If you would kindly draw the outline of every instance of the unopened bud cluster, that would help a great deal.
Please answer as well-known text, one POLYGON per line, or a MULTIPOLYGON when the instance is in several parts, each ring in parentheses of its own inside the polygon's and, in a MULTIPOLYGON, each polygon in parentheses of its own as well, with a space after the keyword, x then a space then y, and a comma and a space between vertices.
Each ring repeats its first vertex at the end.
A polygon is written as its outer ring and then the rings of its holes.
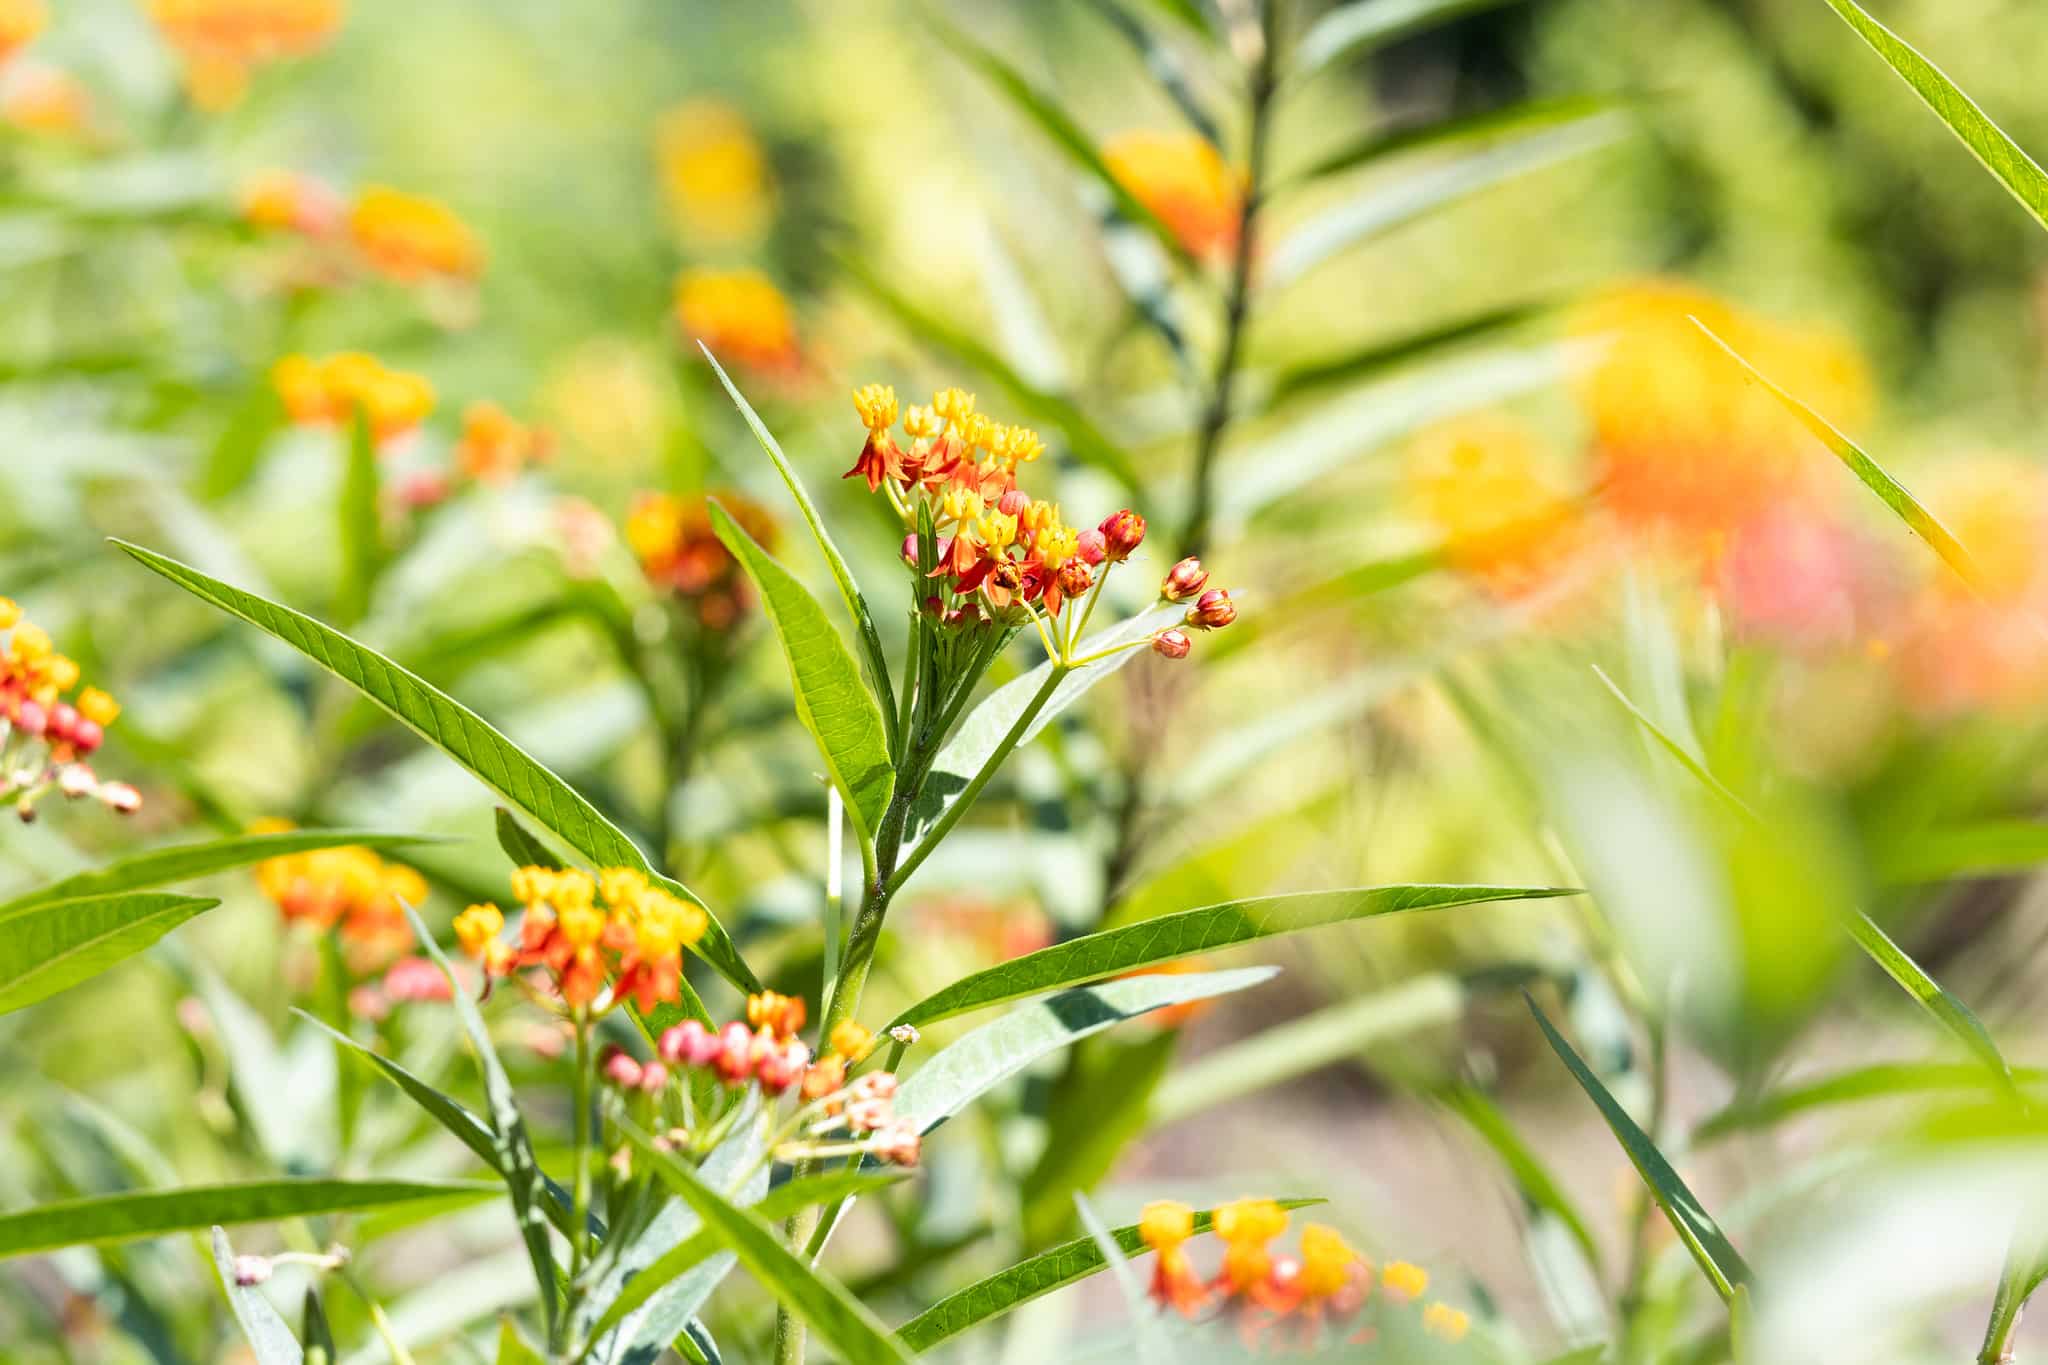
POLYGON ((1150 638, 1154 652, 1169 659, 1185 659, 1193 646, 1188 631, 1211 631, 1227 627, 1236 620, 1237 610, 1226 588, 1209 587, 1209 574, 1198 558, 1190 556, 1176 563, 1161 582, 1160 599, 1169 603, 1190 603, 1179 626, 1158 631, 1150 638))
POLYGON ((103 743, 106 729, 117 718, 120 708, 109 694, 89 686, 68 697, 81 678, 77 662, 55 650, 49 633, 26 618, 14 600, 0 597, 0 801, 10 802, 22 822, 34 820, 39 800, 53 789, 68 799, 92 798, 122 814, 138 810, 142 800, 133 785, 101 781, 86 761, 103 743))

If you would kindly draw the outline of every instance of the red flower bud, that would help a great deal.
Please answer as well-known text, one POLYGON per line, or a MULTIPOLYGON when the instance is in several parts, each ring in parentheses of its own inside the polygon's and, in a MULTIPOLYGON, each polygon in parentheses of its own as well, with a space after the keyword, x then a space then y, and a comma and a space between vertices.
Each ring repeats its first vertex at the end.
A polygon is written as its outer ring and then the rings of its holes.
POLYGON ((48 714, 42 706, 32 701, 24 701, 20 705, 15 722, 16 726, 25 734, 31 737, 39 737, 45 733, 48 723, 48 714))
POLYGON ((997 504, 999 511, 1006 516, 1020 517, 1031 504, 1032 500, 1028 494, 1019 489, 1013 487, 1002 495, 997 504))
POLYGON ((1180 659, 1186 657, 1191 649, 1191 641, 1183 631, 1176 629, 1169 629, 1160 632, 1152 637, 1152 648, 1154 652, 1168 659, 1180 659))
POLYGON ((919 562, 919 538, 917 534, 912 533, 905 536, 901 546, 900 554, 905 563, 913 567, 917 566, 919 562))
POLYGON ((640 1079, 640 1086, 643 1091, 650 1094, 658 1094, 665 1086, 668 1079, 668 1069, 659 1061, 651 1061, 642 1067, 640 1079))
POLYGON ((104 739, 104 731, 101 726, 90 720, 80 718, 73 727, 72 742, 75 748, 82 754, 90 754, 100 746, 104 739))
POLYGON ((602 1063, 602 1072, 605 1079, 612 1084, 627 1089, 638 1087, 642 1079, 642 1068, 639 1062, 623 1050, 615 1047, 608 1051, 602 1063))
POLYGON ((1124 509, 1110 515, 1100 524, 1099 529, 1104 538, 1106 557, 1112 562, 1123 562, 1141 545, 1147 525, 1143 517, 1131 509, 1124 509))
POLYGON ((719 1037, 699 1021, 692 1019, 671 1027, 661 1035, 658 1044, 658 1051, 662 1058, 670 1064, 703 1067, 714 1061, 720 1055, 721 1045, 719 1037))
POLYGON ((1058 582, 1061 592, 1069 599, 1078 598, 1089 590, 1093 582, 1093 572, 1088 563, 1077 556, 1065 560, 1058 572, 1058 582))
POLYGON ((52 742, 67 743, 72 741, 80 717, 74 706, 65 702, 59 702, 50 711, 45 733, 52 742))
POLYGON ((1201 593, 1207 584, 1209 576, 1198 558, 1190 556, 1176 563, 1162 582, 1161 597, 1169 602, 1178 602, 1192 599, 1201 593))
POLYGON ((1090 565, 1100 565, 1106 557, 1106 539, 1100 528, 1090 528, 1079 533, 1077 540, 1077 554, 1090 565))
POLYGON ((1228 589, 1216 588, 1203 592, 1193 607, 1185 615, 1184 624, 1192 628, 1204 630, 1219 629, 1230 625, 1236 618, 1236 608, 1229 598, 1228 589))
POLYGON ((716 1061, 717 1068, 728 1084, 739 1085, 748 1079, 753 1069, 753 1035, 744 1023, 733 1021, 726 1024, 717 1035, 720 1048, 716 1061))

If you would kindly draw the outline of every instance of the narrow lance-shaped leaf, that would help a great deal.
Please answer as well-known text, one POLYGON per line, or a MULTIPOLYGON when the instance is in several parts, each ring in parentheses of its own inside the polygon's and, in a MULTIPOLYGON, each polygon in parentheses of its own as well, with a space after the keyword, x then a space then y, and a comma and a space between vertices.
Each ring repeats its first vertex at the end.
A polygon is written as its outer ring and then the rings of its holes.
MULTIPOLYGON (((897 1335, 915 1351, 924 1352, 976 1326, 981 1325, 1041 1296, 1085 1279, 1103 1269, 1107 1261, 1093 1236, 1082 1236, 1027 1259, 954 1292, 904 1324, 897 1335)), ((1146 1249, 1137 1223, 1114 1228, 1110 1234, 1125 1255, 1134 1256, 1146 1249)), ((1213 1210, 1196 1211, 1192 1230, 1198 1235, 1211 1230, 1213 1210)), ((1314 1198, 1290 1198, 1277 1201, 1283 1209, 1291 1211, 1325 1202, 1314 1198)))
POLYGON ((773 623, 790 668, 798 715, 814 740, 863 840, 870 843, 882 820, 895 785, 885 726, 874 696, 864 686, 844 644, 810 593, 714 501, 710 506, 713 530, 752 580, 773 623))
POLYGON ((1055 994, 1015 1009, 963 1036, 924 1063, 900 1086, 895 1099, 895 1112, 926 1132, 953 1116, 981 1095, 1044 1056, 1149 1011, 1242 990, 1270 980, 1279 970, 1269 966, 1207 973, 1143 975, 1055 994))
POLYGON ((1268 379, 1262 406, 1272 409, 1301 395, 1352 384, 1465 343, 1495 336, 1542 316, 1552 306, 1539 302, 1483 311, 1390 339, 1377 339, 1336 355, 1293 365, 1268 379))
POLYGON ((1567 123, 1618 108, 1615 100, 1601 96, 1572 96, 1558 99, 1536 99, 1453 118, 1389 129, 1376 128, 1321 158, 1288 179, 1282 190, 1324 178, 1354 171, 1393 156, 1502 137, 1508 134, 1567 123))
POLYGON ((758 1216, 734 1205, 708 1184, 695 1168, 656 1148, 650 1136, 624 1124, 621 1129, 660 1179, 689 1205, 765 1289, 803 1318, 822 1340, 851 1365, 890 1365, 911 1360, 911 1356, 881 1322, 840 1284, 816 1270, 785 1246, 777 1232, 758 1216))
POLYGON ((1599 1110, 1673 1228, 1724 1302, 1731 1300, 1737 1288, 1752 1279, 1749 1268, 1666 1159, 1546 1017, 1532 997, 1524 997, 1546 1039, 1599 1110))
POLYGON ((1876 51, 2041 225, 2048 228, 2048 173, 1987 116, 1982 109, 1931 62, 1851 0, 1827 0, 1834 10, 1876 51))
POLYGON ((561 871, 566 865, 553 851, 523 826, 513 814, 502 806, 494 811, 494 829, 501 849, 516 867, 536 866, 561 871))
POLYGON ((240 1283, 235 1254, 223 1228, 216 1226, 212 1230, 212 1248, 215 1266, 237 1322, 250 1346, 257 1365, 301 1365, 306 1356, 283 1319, 258 1289, 240 1283))
POLYGON ((871 613, 846 560, 838 548, 796 472, 773 435, 707 347, 699 345, 721 384, 741 413, 757 441, 776 468, 818 546, 856 628, 864 668, 879 704, 893 753, 894 698, 886 655, 871 613))
MULTIPOLYGON (((490 788, 600 867, 625 866, 646 872, 666 889, 703 907, 703 901, 681 884, 656 873, 638 847, 577 792, 467 708, 377 652, 299 612, 234 587, 180 562, 118 539, 112 542, 139 562, 206 601, 284 642, 342 679, 431 744, 443 751, 490 788)), ((706 907, 707 932, 693 949, 743 991, 759 991, 761 984, 736 951, 727 932, 706 907)))
POLYGON ((496 1184, 464 1181, 296 1179, 286 1178, 101 1195, 41 1205, 0 1216, 0 1258, 47 1252, 66 1246, 112 1244, 225 1225, 275 1221, 317 1215, 365 1211, 424 1200, 443 1201, 468 1194, 482 1199, 496 1193, 496 1184))
POLYGON ((0 1014, 27 1007, 84 981, 158 941, 166 932, 219 903, 216 899, 152 893, 110 895, 33 906, 8 914, 0 925, 0 1014))
POLYGON ((304 1295, 302 1314, 303 1323, 302 1334, 307 1365, 333 1365, 338 1356, 331 1328, 316 1289, 309 1284, 304 1295))
POLYGON ((1503 5, 1511 0, 1348 0, 1328 10, 1303 35, 1293 51, 1287 69, 1291 78, 1302 79, 1346 58, 1360 56, 1428 28, 1473 13, 1503 5))
POLYGON ((343 846, 359 846, 384 851, 440 841, 432 836, 416 836, 374 831, 310 829, 234 836, 205 842, 164 847, 133 854, 0 903, 0 921, 28 908, 59 902, 150 889, 300 852, 343 846))
POLYGON ((991 1005, 1263 938, 1373 917, 1488 902, 1545 898, 1579 894, 1569 889, 1431 885, 1395 885, 1306 893, 1233 901, 1171 914, 1068 941, 970 975, 902 1012, 891 1024, 920 1025, 991 1005))
POLYGON ((2048 862, 2048 823, 2029 821, 1991 821, 1982 823, 1927 831, 1900 838, 1877 851, 1879 875, 1890 884, 1944 881, 1959 877, 2004 875, 2048 862))
POLYGON ((1874 493, 1957 574, 1974 587, 1981 583, 1981 575, 1967 550, 1937 518, 1879 464, 1819 414, 1770 379, 1696 317, 1692 321, 1751 378, 1777 399, 1813 436, 1824 444, 1861 482, 1874 493))
POLYGON ((514 1321, 509 1316, 501 1320, 496 1361, 496 1365, 547 1365, 547 1361, 541 1352, 524 1338, 514 1321))
POLYGON ((385 557, 381 519, 378 459, 374 435, 367 412, 359 407, 350 421, 338 507, 341 560, 336 600, 336 618, 345 626, 354 624, 366 614, 385 557))
MULTIPOLYGON (((1879 1063, 1834 1074, 1801 1084, 1766 1090, 1749 1097, 1736 1100, 1700 1121, 1691 1134, 1695 1145, 1740 1132, 1761 1128, 1819 1109, 1858 1102, 1951 1091, 1982 1090, 1994 1080, 1979 1063, 1969 1062, 1879 1063)), ((2048 1084, 2048 1069, 2014 1068, 2013 1083, 2032 1089, 2048 1084)))
POLYGON ((553 1250, 546 1221, 548 1198, 545 1179, 537 1164, 512 1085, 495 1051, 480 1013, 451 967, 430 930, 410 906, 406 907, 407 917, 422 948, 451 984, 453 1008, 476 1053, 488 1101, 495 1159, 490 1163, 500 1174, 509 1193, 519 1231, 534 1272, 550 1340, 554 1338, 558 1318, 553 1250))

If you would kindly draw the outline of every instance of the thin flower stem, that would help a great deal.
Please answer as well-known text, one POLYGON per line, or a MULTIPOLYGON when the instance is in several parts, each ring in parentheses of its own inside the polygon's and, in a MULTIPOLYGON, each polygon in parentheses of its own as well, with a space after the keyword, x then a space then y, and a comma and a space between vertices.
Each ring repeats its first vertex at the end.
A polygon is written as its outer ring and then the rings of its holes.
POLYGON ((1096 579, 1079 614, 1069 618, 1072 623, 1067 642, 1067 653, 1071 654, 1083 636, 1097 604, 1102 595, 1108 578, 1114 567, 1113 563, 1105 562, 1101 575, 1096 579))
MULTIPOLYGON (((574 1045, 574 1067, 572 1079, 572 1113, 571 1134, 573 1173, 572 1215, 570 1225, 571 1264, 568 1293, 572 1312, 581 1293, 581 1277, 587 1240, 585 1236, 591 1192, 586 1126, 590 1118, 590 1080, 591 1064, 588 1013, 579 1007, 573 1017, 574 1045)), ((572 1313, 564 1313, 561 1321, 566 1321, 572 1313)))

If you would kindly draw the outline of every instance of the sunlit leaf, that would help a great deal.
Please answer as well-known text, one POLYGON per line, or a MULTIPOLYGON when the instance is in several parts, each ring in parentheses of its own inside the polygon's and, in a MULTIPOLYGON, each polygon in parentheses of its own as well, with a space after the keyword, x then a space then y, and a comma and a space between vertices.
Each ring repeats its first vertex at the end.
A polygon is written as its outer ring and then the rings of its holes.
POLYGON ((1288 71, 1295 78, 1305 78, 1340 60, 1363 55, 1411 35, 1464 16, 1503 5, 1511 0, 1346 0, 1324 13, 1303 35, 1291 54, 1288 71))
POLYGON ((1236 901, 1166 915, 1056 944, 970 975, 902 1012, 892 1023, 920 1025, 988 1006, 1272 936, 1383 916, 1495 901, 1528 900, 1578 894, 1568 889, 1430 885, 1395 885, 1293 894, 1236 901))
POLYGON ((1527 1002, 1547 1041, 1597 1107, 1678 1236, 1724 1302, 1732 1299, 1737 1287, 1750 1281, 1752 1272, 1650 1138, 1638 1126, 1556 1029, 1531 997, 1527 1002))
MULTIPOLYGON (((1735 1133, 1765 1127, 1816 1110, 1865 1101, 1983 1088, 1996 1082, 1977 1061, 1946 1063, 1878 1063, 1827 1076, 1811 1081, 1767 1090, 1734 1101, 1700 1121, 1692 1131, 1693 1141, 1702 1143, 1735 1133)), ((2020 1067, 2013 1070, 2014 1084, 2030 1088, 2048 1085, 2048 1069, 2020 1067)))
POLYGON ((1900 884, 1942 881, 1953 878, 1998 876, 2025 870, 2048 861, 2048 823, 2015 820, 1990 822, 1925 831, 1903 837, 1876 851, 1879 874, 1889 883, 1900 884))
POLYGON ((869 684, 879 702, 892 753, 895 746, 895 704, 886 655, 869 607, 844 557, 836 545, 795 470, 775 438, 709 350, 702 347, 708 362, 780 475, 823 556, 855 627, 869 684))
MULTIPOLYGON (((954 1292, 904 1324, 897 1335, 914 1350, 924 1352, 976 1326, 1000 1316, 1025 1303, 1093 1275, 1107 1263, 1095 1238, 1083 1236, 1041 1253, 954 1292)), ((1145 1248, 1137 1224, 1115 1228, 1111 1235, 1126 1255, 1136 1255, 1145 1248)), ((1204 1210, 1194 1213, 1194 1232, 1200 1234, 1210 1230, 1214 1211, 1204 1210)), ((1292 1210, 1325 1202, 1315 1198, 1291 1198, 1278 1201, 1283 1209, 1292 1210)))
POLYGON ((206 842, 162 847, 125 856, 98 868, 63 879, 0 904, 0 921, 33 906, 149 889, 308 850, 358 845, 385 852, 441 841, 437 838, 363 830, 305 829, 263 834, 238 835, 206 842))
POLYGON ((305 1178, 264 1180, 101 1195, 42 1205, 0 1216, 0 1258, 45 1252, 68 1246, 111 1244, 224 1225, 267 1222, 314 1215, 367 1211, 420 1200, 441 1200, 472 1195, 479 1200, 494 1196, 500 1187, 484 1182, 305 1178))
POLYGON ((803 1319, 815 1333, 850 1365, 909 1361, 910 1355, 882 1323, 841 1285, 813 1268, 784 1245, 778 1233, 757 1215, 736 1206, 709 1184, 696 1168, 655 1147, 649 1137, 628 1125, 621 1128, 657 1176, 695 1211, 706 1227, 725 1243, 762 1286, 803 1319))
POLYGON ((431 933, 416 911, 407 905, 406 914, 422 949, 449 981, 455 1013, 476 1054, 488 1103, 494 1154, 491 1164, 504 1182, 541 1298, 550 1340, 554 1335, 557 1318, 553 1250, 546 1221, 549 1198, 545 1177, 539 1169, 512 1086, 491 1041, 487 1025, 431 933))
POLYGON ((1975 586, 1982 578, 1970 554, 1945 526, 1887 471, 1818 413, 1770 379, 1696 317, 1692 321, 1752 379, 1774 396, 1813 436, 1824 444, 1844 465, 1965 581, 1975 586))
POLYGON ((215 1225, 212 1229, 212 1247, 216 1269, 236 1320, 251 1348, 257 1365, 301 1365, 306 1356, 283 1319, 259 1290, 238 1283, 235 1254, 223 1228, 215 1225))
POLYGON ((1830 5, 1879 54, 2043 227, 2048 227, 2048 174, 1985 114, 1983 110, 1932 63, 1851 0, 1827 0, 1830 5))
POLYGON ((566 866, 560 858, 530 831, 526 829, 510 811, 503 807, 496 807, 494 813, 494 827, 499 846, 515 867, 536 866, 560 871, 566 866))
POLYGON ((1150 1011, 1245 989, 1271 979, 1279 970, 1272 966, 1204 973, 1145 975, 1061 992, 1013 1010, 968 1033, 926 1061, 898 1089, 894 1110, 926 1132, 962 1110, 973 1100, 1038 1059, 1093 1034, 1150 1011))
POLYGON ((501 1320, 496 1359, 496 1365, 547 1365, 545 1358, 540 1351, 526 1340, 512 1319, 508 1316, 501 1320))
POLYGON ((844 644, 811 594, 714 501, 710 509, 713 530, 752 580, 773 623, 790 669, 799 719, 814 738, 832 780, 846 799, 849 815, 863 839, 872 841, 888 807, 895 780, 885 726, 874 696, 867 690, 844 644))
POLYGON ((225 425, 209 451, 200 484, 203 497, 216 499, 239 488, 257 469, 269 438, 283 422, 286 413, 275 389, 266 376, 260 376, 250 386, 245 397, 234 406, 225 425))
MULTIPOLYGON (((600 867, 623 866, 645 871, 668 890, 703 907, 703 902, 684 886, 655 872, 642 852, 589 802, 473 712, 378 653, 296 611, 231 586, 165 556, 116 539, 114 544, 149 568, 215 606, 281 640, 354 687, 416 733, 455 760, 487 786, 600 867)), ((760 983, 737 952, 724 928, 706 907, 707 929, 693 949, 743 991, 759 991, 760 983)))
POLYGON ((2010 1067, 1982 1023, 1967 1006, 1950 994, 1865 913, 1859 911, 1849 921, 1849 930, 1857 945, 1934 1019, 1997 1076, 2010 1083, 2010 1067))
POLYGON ((126 893, 35 905, 8 913, 0 924, 0 1015, 29 1006, 82 982, 150 946, 170 930, 220 903, 215 899, 155 893, 126 893))

